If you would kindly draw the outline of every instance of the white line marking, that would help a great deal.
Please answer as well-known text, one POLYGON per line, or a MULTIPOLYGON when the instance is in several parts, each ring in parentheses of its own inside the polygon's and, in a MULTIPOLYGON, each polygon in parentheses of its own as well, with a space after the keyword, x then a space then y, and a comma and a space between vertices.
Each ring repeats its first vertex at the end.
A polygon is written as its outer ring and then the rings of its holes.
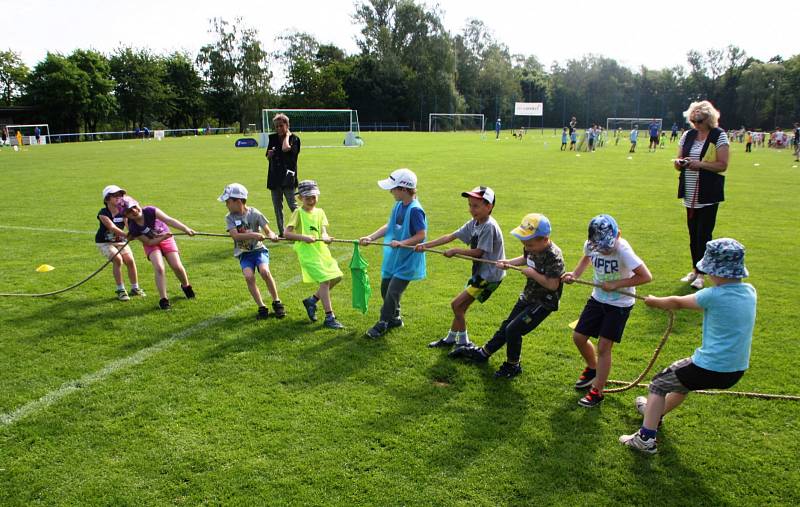
POLYGON ((88 231, 65 229, 44 228, 32 227, 20 226, 4 225, 0 225, 0 229, 24 230, 28 231, 43 232, 56 232, 60 233, 81 234, 91 234, 95 231, 88 231))
MULTIPOLYGON (((75 380, 68 381, 55 390, 49 392, 38 399, 29 402, 8 413, 0 414, 0 426, 9 426, 31 415, 49 407, 71 393, 100 382, 119 370, 138 365, 154 355, 165 350, 175 343, 215 324, 231 316, 251 303, 249 301, 238 304, 215 316, 174 334, 155 344, 141 350, 127 357, 110 362, 99 370, 75 380)), ((286 289, 302 281, 302 276, 298 275, 283 283, 280 289, 286 289)), ((340 262, 346 259, 348 255, 343 255, 336 260, 340 262)))

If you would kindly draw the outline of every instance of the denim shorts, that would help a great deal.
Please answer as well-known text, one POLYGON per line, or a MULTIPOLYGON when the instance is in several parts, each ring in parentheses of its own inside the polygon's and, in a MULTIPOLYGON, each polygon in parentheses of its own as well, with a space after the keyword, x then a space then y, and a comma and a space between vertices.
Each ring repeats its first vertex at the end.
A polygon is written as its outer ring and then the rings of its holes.
POLYGON ((257 272, 260 265, 264 264, 269 265, 269 252, 264 249, 240 254, 239 259, 240 266, 242 270, 249 268, 255 272, 257 272))

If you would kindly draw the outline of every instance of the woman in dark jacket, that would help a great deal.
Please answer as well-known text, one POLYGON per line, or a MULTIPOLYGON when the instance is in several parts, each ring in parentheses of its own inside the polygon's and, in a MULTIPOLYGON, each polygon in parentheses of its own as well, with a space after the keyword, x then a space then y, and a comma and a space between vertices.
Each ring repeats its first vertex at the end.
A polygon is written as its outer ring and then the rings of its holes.
POLYGON ((292 133, 289 129, 289 119, 285 114, 279 113, 273 119, 274 133, 269 135, 266 157, 269 161, 267 181, 267 187, 271 192, 278 233, 282 236, 284 227, 283 206, 284 197, 292 213, 296 209, 297 205, 294 195, 297 187, 298 178, 297 173, 297 160, 299 155, 301 142, 299 137, 292 133))

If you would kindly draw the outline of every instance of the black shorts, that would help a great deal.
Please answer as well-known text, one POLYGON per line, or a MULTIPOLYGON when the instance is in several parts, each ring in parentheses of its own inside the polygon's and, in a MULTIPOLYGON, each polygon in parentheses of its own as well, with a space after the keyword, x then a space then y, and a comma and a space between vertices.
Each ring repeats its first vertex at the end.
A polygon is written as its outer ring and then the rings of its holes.
POLYGON ((619 307, 602 303, 590 297, 587 302, 581 314, 578 322, 574 331, 585 336, 596 337, 603 337, 616 343, 620 343, 632 306, 628 307, 619 307))
POLYGON ((650 136, 650 142, 653 143, 658 143, 659 141, 659 137, 657 136, 650 136))
POLYGON ((718 372, 705 369, 694 364, 691 358, 685 358, 674 362, 654 377, 649 386, 649 392, 663 396, 671 392, 676 392, 685 394, 691 391, 709 389, 727 389, 734 386, 744 375, 745 371, 727 372, 718 372))

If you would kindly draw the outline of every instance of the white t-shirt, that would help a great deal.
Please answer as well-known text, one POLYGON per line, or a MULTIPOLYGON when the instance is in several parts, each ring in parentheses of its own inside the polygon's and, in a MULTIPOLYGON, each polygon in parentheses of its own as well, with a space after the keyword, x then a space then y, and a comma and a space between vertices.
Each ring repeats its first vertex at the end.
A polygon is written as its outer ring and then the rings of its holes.
MULTIPOLYGON (((633 270, 642 265, 643 261, 637 256, 627 241, 620 237, 611 253, 607 254, 590 250, 588 240, 584 245, 584 255, 590 257, 594 270, 593 280, 597 285, 607 281, 613 281, 630 278, 634 276, 633 270)), ((598 288, 593 288, 592 297, 599 302, 619 307, 626 307, 633 306, 636 300, 632 297, 623 295, 617 292, 608 292, 598 288)), ((626 287, 620 289, 635 294, 635 287, 626 287)))

